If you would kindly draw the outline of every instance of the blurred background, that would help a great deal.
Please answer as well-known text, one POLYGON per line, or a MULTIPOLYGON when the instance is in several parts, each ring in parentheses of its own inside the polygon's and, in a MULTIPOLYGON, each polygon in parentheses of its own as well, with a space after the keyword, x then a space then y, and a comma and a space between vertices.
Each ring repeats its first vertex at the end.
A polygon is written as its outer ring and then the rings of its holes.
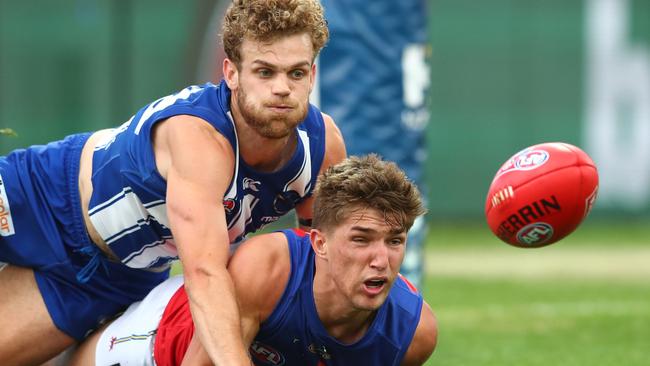
MULTIPOLYGON (((530 0, 430 0, 426 2, 429 47, 426 53, 431 72, 421 75, 430 79, 426 132, 428 155, 424 169, 428 178, 431 219, 481 218, 487 185, 502 162, 521 148, 543 141, 564 141, 580 146, 592 156, 601 171, 601 188, 594 215, 624 215, 628 218, 650 214, 650 2, 643 0, 534 1, 530 0)), ((20 136, 0 139, 0 154, 30 144, 47 142, 73 132, 118 126, 145 104, 190 84, 219 79, 220 66, 213 67, 220 57, 209 45, 218 46, 216 15, 229 2, 198 0, 173 1, 149 0, 0 0, 0 127, 12 127, 20 136)), ((330 1, 338 7, 347 1, 330 1)))
MULTIPOLYGON (((414 77, 428 95, 423 108, 401 122, 422 137, 424 151, 414 151, 419 166, 414 174, 429 201, 429 231, 421 258, 425 258, 424 294, 438 315, 441 329, 440 345, 430 364, 459 365, 649 365, 650 357, 647 341, 650 337, 650 217, 650 0, 430 0, 422 2, 426 34, 416 40, 425 45, 415 53, 427 63, 414 77), (509 247, 492 236, 483 220, 485 196, 494 173, 509 156, 531 144, 559 140, 582 147, 594 160, 600 172, 600 194, 590 217, 577 232, 556 245, 539 250, 522 250, 509 247)), ((220 16, 228 1, 186 0, 0 0, 0 128, 11 127, 19 136, 0 138, 0 154, 32 144, 46 143, 71 133, 118 126, 145 104, 191 84, 219 80, 221 54, 217 33, 220 16)), ((361 11, 375 2, 323 0, 332 28, 354 25, 356 33, 374 28, 357 26, 359 19, 343 19, 346 5, 361 11)), ((345 126, 346 116, 320 88, 313 97, 326 111, 335 115, 353 152, 359 139, 345 126)), ((331 45, 322 52, 323 69, 327 71, 327 57, 339 51, 336 39, 349 33, 333 30, 331 45)), ((342 87, 336 93, 344 101, 356 95, 342 87)), ((369 70, 353 69, 349 75, 364 76, 369 70)), ((368 19, 386 20, 371 11, 368 19)), ((329 75, 319 75, 319 82, 327 82, 329 75)))

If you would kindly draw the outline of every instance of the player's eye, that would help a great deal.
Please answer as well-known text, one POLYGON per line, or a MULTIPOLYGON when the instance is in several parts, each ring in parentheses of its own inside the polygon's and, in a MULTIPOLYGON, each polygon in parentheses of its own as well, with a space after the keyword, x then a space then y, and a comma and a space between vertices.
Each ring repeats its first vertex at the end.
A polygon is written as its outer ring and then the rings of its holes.
POLYGON ((368 242, 367 238, 359 236, 354 236, 356 237, 352 237, 352 241, 356 243, 364 243, 368 242))
POLYGON ((259 76, 263 78, 267 78, 272 76, 273 74, 271 70, 267 69, 258 69, 257 72, 258 76, 259 76))
POLYGON ((305 77, 306 73, 304 70, 296 69, 291 72, 291 77, 293 77, 295 79, 300 79, 304 77, 305 77))
POLYGON ((405 242, 404 241, 402 238, 394 238, 390 240, 389 241, 390 245, 396 246, 401 245, 405 242))

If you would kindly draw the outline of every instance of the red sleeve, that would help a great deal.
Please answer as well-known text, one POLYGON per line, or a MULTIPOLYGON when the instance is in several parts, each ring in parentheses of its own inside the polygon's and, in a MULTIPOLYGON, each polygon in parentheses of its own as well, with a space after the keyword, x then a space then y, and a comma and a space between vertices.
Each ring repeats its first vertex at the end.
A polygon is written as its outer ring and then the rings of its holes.
POLYGON ((175 366, 180 365, 186 352, 194 332, 194 325, 189 307, 189 303, 187 295, 183 286, 181 286, 170 300, 165 310, 161 319, 154 343, 154 358, 158 366, 175 366))

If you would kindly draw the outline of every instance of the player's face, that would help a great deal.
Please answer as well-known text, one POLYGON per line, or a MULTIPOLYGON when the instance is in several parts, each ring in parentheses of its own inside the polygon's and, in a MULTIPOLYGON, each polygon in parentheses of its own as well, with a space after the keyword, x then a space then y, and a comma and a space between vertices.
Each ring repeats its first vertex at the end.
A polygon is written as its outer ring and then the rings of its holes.
POLYGON ((288 136, 298 124, 304 120, 308 111, 309 95, 313 86, 315 68, 312 62, 313 56, 313 48, 309 36, 305 33, 282 38, 269 42, 260 42, 244 39, 241 48, 241 64, 228 81, 233 94, 236 106, 247 125, 264 137, 277 139, 288 136))
POLYGON ((327 263, 331 277, 344 297, 355 309, 364 310, 376 310, 383 304, 397 275, 404 256, 406 240, 406 232, 398 230, 388 225, 380 212, 373 209, 364 209, 354 213, 329 235, 327 239, 328 245, 327 250, 328 256, 327 263))

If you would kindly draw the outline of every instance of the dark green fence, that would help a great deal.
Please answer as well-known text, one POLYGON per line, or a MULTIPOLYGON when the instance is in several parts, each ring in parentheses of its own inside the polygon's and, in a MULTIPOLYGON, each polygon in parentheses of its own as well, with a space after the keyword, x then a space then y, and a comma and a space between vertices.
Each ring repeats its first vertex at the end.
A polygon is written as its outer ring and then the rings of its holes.
MULTIPOLYGON (((428 130, 429 152, 428 165, 431 217, 481 217, 488 184, 502 162, 522 147, 544 141, 565 141, 582 147, 593 156, 601 172, 601 194, 595 209, 596 214, 650 214, 650 0, 535 1, 531 0, 430 0, 429 5, 431 46, 431 119, 428 130)), ((201 43, 217 36, 204 36, 215 2, 198 0, 173 1, 137 0, 0 0, 0 127, 11 127, 19 133, 17 138, 0 137, 0 154, 28 144, 43 143, 77 131, 111 127, 122 123, 141 105, 191 83, 205 81, 196 79, 201 43)))

